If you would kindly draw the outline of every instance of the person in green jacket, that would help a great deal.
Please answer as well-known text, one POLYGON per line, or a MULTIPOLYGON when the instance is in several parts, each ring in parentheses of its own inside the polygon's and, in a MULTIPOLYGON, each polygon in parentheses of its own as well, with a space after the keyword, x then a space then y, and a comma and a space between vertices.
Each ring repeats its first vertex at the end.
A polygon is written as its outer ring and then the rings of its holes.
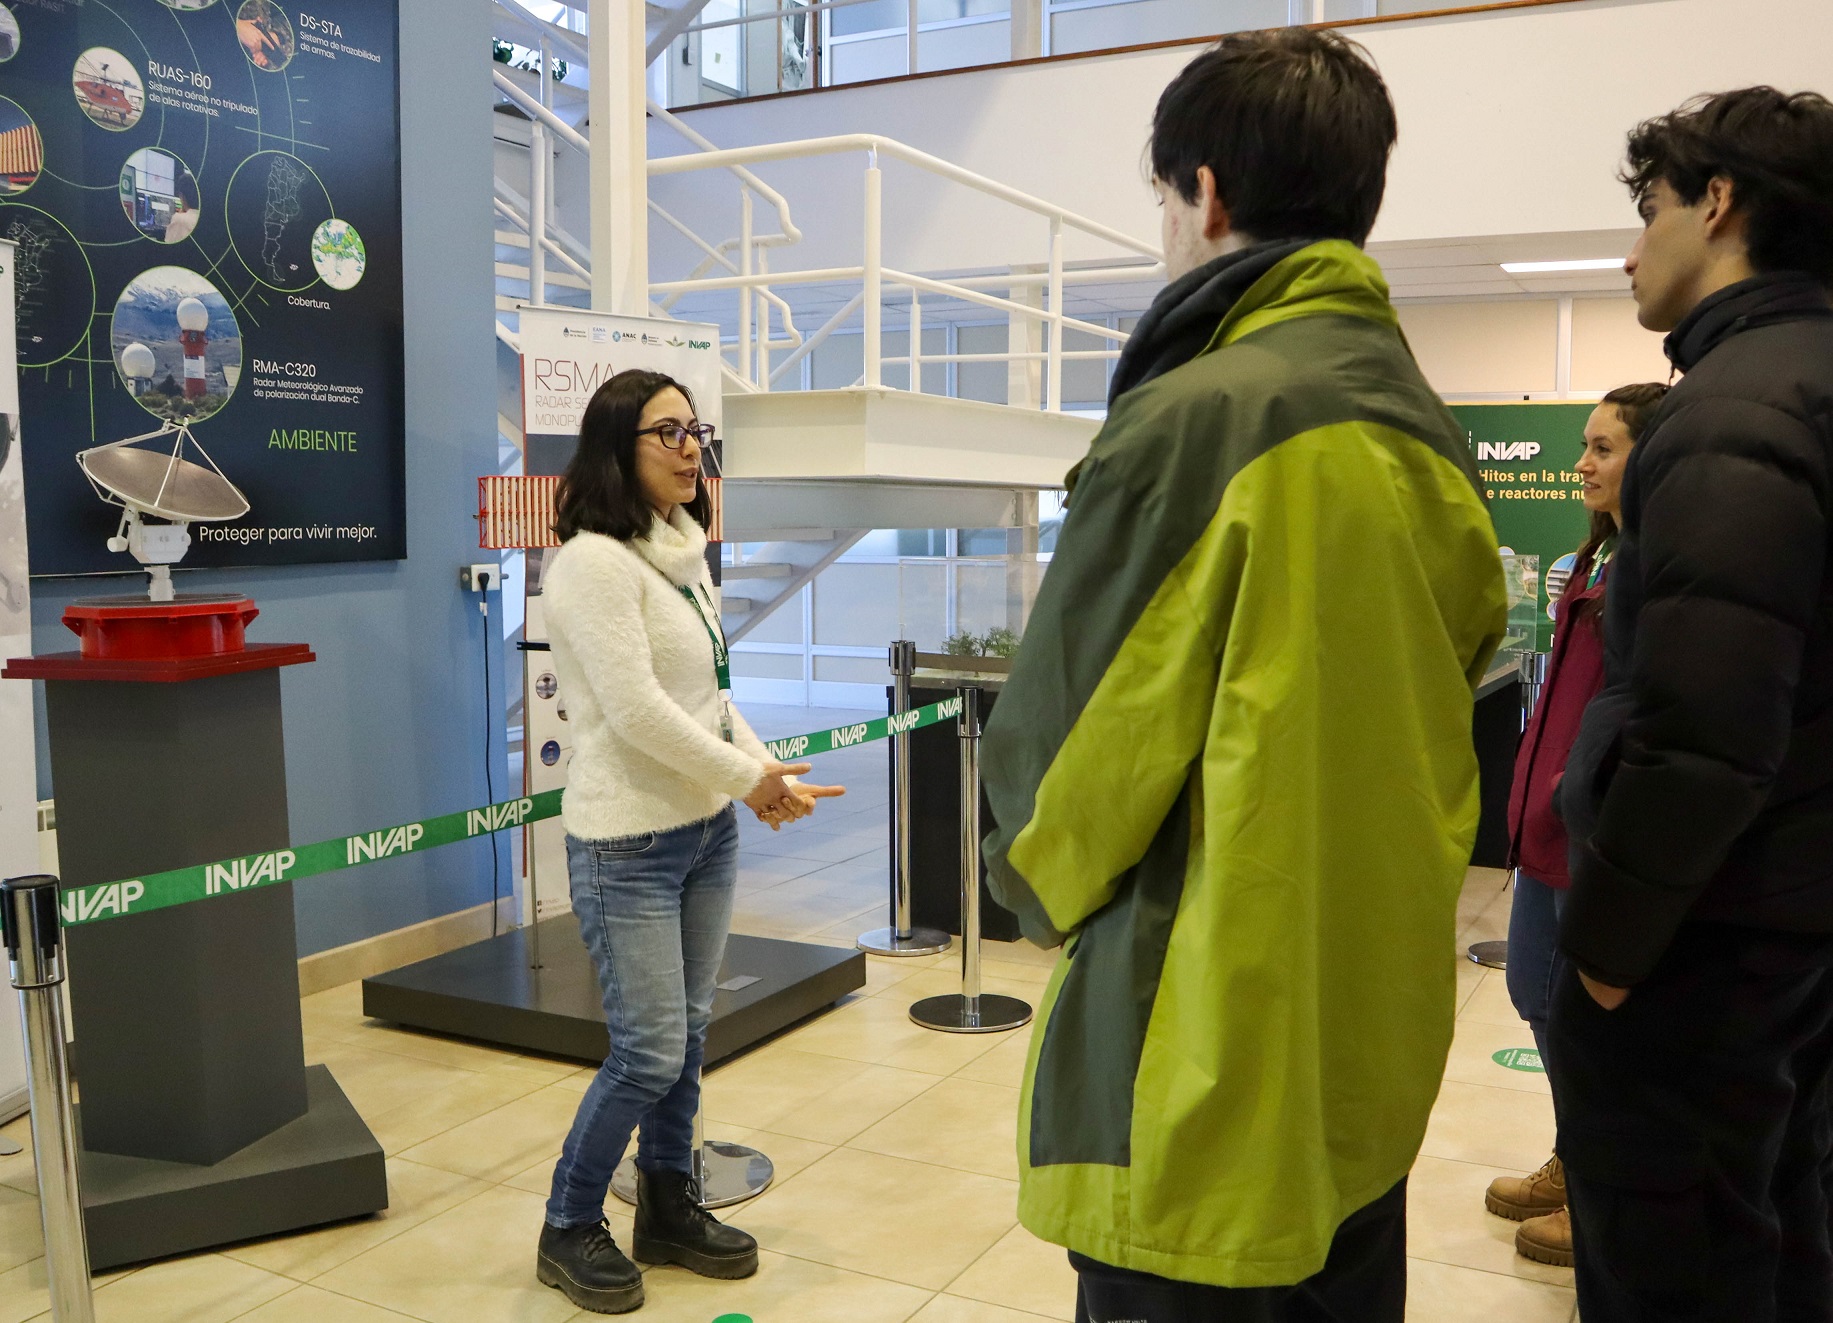
POLYGON ((1064 946, 1034 1027, 1019 1120, 1020 1220, 1038 1236, 1069 1248, 1080 1278, 1079 1318, 1102 1322, 1403 1319, 1405 1179, 1421 1144, 1454 1031, 1454 916, 1479 816, 1472 694, 1505 631, 1502 565, 1466 437, 1424 380, 1404 341, 1378 265, 1361 250, 1379 208, 1396 127, 1388 91, 1363 49, 1333 33, 1293 29, 1227 37, 1188 66, 1160 97, 1149 151, 1171 281, 1136 329, 1116 370, 1107 421, 1071 478, 1070 510, 1019 655, 984 734, 984 779, 996 826, 985 847, 991 889, 1037 943, 1064 946))

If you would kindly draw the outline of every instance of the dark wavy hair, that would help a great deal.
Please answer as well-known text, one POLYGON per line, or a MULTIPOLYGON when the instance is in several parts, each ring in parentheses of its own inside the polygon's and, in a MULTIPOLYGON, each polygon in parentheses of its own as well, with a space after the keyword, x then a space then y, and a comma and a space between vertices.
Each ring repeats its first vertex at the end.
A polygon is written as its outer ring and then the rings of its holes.
MULTIPOLYGON (((636 468, 638 422, 646 405, 664 389, 677 389, 694 409, 693 396, 685 385, 663 373, 633 368, 613 375, 596 390, 583 413, 577 447, 563 475, 557 492, 554 531, 563 543, 579 532, 590 532, 629 542, 649 532, 655 512, 644 496, 636 468)), ((683 508, 703 529, 710 525, 713 507, 703 476, 697 480, 695 498, 683 508)))
POLYGON ((1671 113, 1642 123, 1629 135, 1626 166, 1620 176, 1639 204, 1657 181, 1666 181, 1685 205, 1697 204, 1713 178, 1730 178, 1735 208, 1747 218, 1749 260, 1758 271, 1799 270, 1833 283, 1833 103, 1815 93, 1786 94, 1766 85, 1695 98, 1671 113))
MULTIPOLYGON (((1633 443, 1639 443, 1655 413, 1665 399, 1670 387, 1661 383, 1638 383, 1617 388, 1606 394, 1599 403, 1614 406, 1633 443)), ((1586 589, 1586 580, 1600 550, 1619 531, 1616 519, 1605 511, 1591 512, 1588 538, 1578 551, 1572 572, 1561 597, 1574 596, 1586 589)), ((1594 604, 1582 603, 1577 605, 1580 612, 1594 604)))
POLYGON ((1341 238, 1362 245, 1372 228, 1384 196, 1387 163, 1397 137, 1396 114, 1385 84, 1364 47, 1332 31, 1288 28, 1227 35, 1185 67, 1162 92, 1154 113, 1148 152, 1152 176, 1175 188, 1187 203, 1197 201, 1197 169, 1208 165, 1234 228, 1256 240, 1341 238))

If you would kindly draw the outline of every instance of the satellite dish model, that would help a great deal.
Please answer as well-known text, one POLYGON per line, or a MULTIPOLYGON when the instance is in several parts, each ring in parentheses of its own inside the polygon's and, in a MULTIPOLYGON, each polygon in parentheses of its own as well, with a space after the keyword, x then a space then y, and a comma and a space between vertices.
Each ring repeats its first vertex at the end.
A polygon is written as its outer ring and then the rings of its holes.
POLYGON ((187 528, 191 522, 221 522, 241 518, 251 508, 246 496, 222 473, 185 424, 169 422, 158 431, 82 451, 75 458, 103 502, 124 509, 117 532, 107 543, 110 552, 130 552, 150 574, 149 600, 168 603, 175 599, 169 567, 181 560, 192 542, 187 528), (159 441, 168 436, 176 437, 169 453, 139 447, 140 442, 159 441), (182 456, 187 442, 206 463, 199 464, 182 456))

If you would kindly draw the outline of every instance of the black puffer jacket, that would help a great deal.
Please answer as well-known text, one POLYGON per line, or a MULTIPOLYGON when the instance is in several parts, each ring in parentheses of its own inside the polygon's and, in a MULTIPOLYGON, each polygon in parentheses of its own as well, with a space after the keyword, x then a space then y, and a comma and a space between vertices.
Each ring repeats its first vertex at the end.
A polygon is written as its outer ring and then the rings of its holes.
POLYGON ((1667 339, 1668 355, 1687 375, 1668 396, 1629 460, 1623 486, 1622 535, 1606 596, 1606 687, 1588 709, 1561 788, 1561 809, 1571 833, 1573 883, 1562 925, 1562 946, 1583 971, 1610 985, 1631 986, 1649 974, 1685 920, 1713 920, 1770 930, 1833 933, 1833 493, 1833 309, 1826 289, 1801 273, 1771 273, 1732 286, 1702 302, 1667 339))

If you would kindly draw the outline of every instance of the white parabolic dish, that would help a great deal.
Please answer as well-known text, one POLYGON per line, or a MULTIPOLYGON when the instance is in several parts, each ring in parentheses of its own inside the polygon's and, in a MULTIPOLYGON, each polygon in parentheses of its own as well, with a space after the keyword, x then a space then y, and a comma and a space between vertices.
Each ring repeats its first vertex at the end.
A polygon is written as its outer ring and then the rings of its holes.
POLYGON ((76 458, 87 476, 102 491, 130 509, 175 522, 204 522, 233 520, 246 514, 250 507, 244 493, 219 472, 181 457, 182 443, 168 454, 117 443, 80 452, 76 458))

